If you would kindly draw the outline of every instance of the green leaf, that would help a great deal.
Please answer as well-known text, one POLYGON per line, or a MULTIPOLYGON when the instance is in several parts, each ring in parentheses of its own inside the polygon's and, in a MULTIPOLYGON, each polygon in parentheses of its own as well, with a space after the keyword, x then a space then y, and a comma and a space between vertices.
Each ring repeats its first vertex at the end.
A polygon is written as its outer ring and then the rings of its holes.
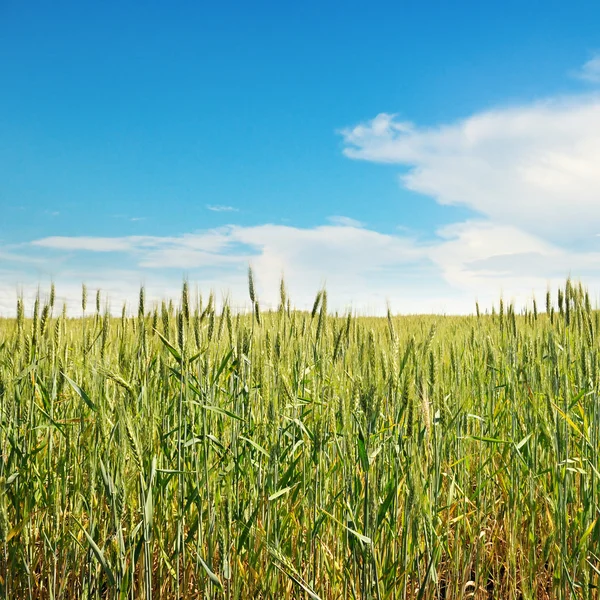
POLYGON ((241 422, 245 421, 243 418, 230 411, 226 409, 211 405, 205 405, 200 405, 204 409, 212 411, 218 414, 232 418, 241 422))
POLYGON ((515 446, 516 450, 520 450, 520 448, 524 446, 532 436, 533 434, 533 432, 529 434, 524 438, 515 446))
POLYGON ((249 536, 249 534, 259 511, 260 505, 258 505, 246 523, 242 523, 243 528, 238 540, 237 549, 238 554, 244 546, 249 536))
POLYGON ((105 557, 103 552, 97 545, 93 539, 87 531, 80 522, 76 519, 74 519, 77 524, 81 529, 86 537, 89 544, 93 552, 100 563, 105 573, 108 578, 111 586, 115 584, 115 578, 113 573, 105 557))
POLYGON ((291 490, 293 486, 288 486, 284 488, 279 490, 270 496, 269 495, 268 501, 272 501, 286 494, 291 490))
POLYGON ((367 472, 369 468, 369 461, 367 453, 366 448, 364 437, 361 430, 358 437, 358 452, 360 461, 363 471, 367 472))
POLYGON ((362 542, 369 545, 372 543, 372 539, 368 537, 349 527, 341 522, 337 519, 331 514, 323 509, 318 509, 329 517, 335 522, 346 529, 350 533, 362 542))
POLYGON ((19 475, 19 473, 18 471, 10 475, 6 480, 6 485, 9 485, 15 481, 19 475))
POLYGON ((76 383, 71 379, 63 372, 61 373, 65 379, 70 385, 73 389, 88 406, 88 407, 94 411, 97 411, 97 407, 95 405, 84 390, 76 383))
POLYGON ((378 530, 386 515, 395 497, 397 492, 397 488, 394 482, 390 482, 390 485, 388 485, 389 490, 387 495, 383 502, 380 506, 377 516, 376 523, 376 530, 378 530))
POLYGON ((484 442, 488 443, 499 444, 510 444, 511 442, 507 440, 504 440, 495 438, 485 437, 473 436, 469 436, 469 438, 475 440, 484 442))
POLYGON ((53 427, 57 429, 63 436, 66 436, 64 429, 64 426, 58 423, 40 406, 36 403, 32 405, 38 410, 51 422, 52 426, 53 427))
POLYGON ((598 516, 597 518, 593 520, 587 528, 579 542, 577 547, 578 551, 582 551, 581 550, 584 546, 587 539, 591 534, 598 520, 598 516))
POLYGON ((285 569, 274 561, 273 565, 279 570, 286 575, 295 583, 303 589, 309 596, 313 600, 321 600, 321 598, 304 582, 300 578, 300 577, 285 569))
POLYGON ((263 454, 268 458, 270 456, 268 452, 261 446, 257 443, 250 439, 243 436, 239 436, 239 440, 240 439, 247 442, 248 443, 257 450, 263 454))
POLYGON ((151 470, 149 480, 146 487, 146 500, 144 506, 144 533, 145 541, 150 541, 152 532, 152 527, 154 510, 153 495, 153 485, 155 474, 156 474, 157 460, 156 456, 153 456, 151 464, 151 470))
POLYGON ((182 356, 179 351, 175 347, 175 346, 156 329, 154 329, 155 332, 163 342, 167 349, 173 356, 177 361, 182 362, 182 356))
POLYGON ((212 583, 218 587, 222 592, 223 588, 223 585, 218 577, 209 567, 198 553, 198 558, 201 564, 212 583))
POLYGON ((213 374, 212 381, 212 386, 218 380, 221 374, 225 368, 231 357, 233 353, 233 349, 231 349, 225 356, 222 361, 217 371, 213 374))

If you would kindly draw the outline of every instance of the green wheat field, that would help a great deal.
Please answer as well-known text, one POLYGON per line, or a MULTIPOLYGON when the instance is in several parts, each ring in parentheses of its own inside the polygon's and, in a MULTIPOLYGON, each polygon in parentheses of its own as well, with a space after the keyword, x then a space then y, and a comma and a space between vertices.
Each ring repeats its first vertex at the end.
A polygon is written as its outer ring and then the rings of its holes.
POLYGON ((503 301, 465 318, 433 315, 375 318, 328 312, 326 291, 318 292, 312 312, 295 310, 282 281, 279 310, 261 311, 250 270, 249 289, 253 313, 237 314, 226 305, 216 310, 214 296, 198 297, 185 282, 180 298, 151 307, 140 290, 139 308, 118 318, 106 312, 106 299, 82 292, 83 318, 72 318, 55 303, 54 287, 31 305, 17 302, 17 318, 0 320, 0 597, 8 599, 350 599, 598 599, 600 580, 600 400, 600 316, 582 285, 567 281, 563 289, 549 292, 544 305, 519 312, 503 301))

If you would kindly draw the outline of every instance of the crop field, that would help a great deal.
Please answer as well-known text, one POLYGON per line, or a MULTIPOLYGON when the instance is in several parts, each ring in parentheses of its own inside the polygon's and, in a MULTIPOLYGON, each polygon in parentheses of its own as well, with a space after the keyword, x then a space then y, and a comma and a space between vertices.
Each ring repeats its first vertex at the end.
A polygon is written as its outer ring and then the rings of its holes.
POLYGON ((198 297, 184 282, 181 297, 157 306, 147 304, 142 288, 138 307, 119 318, 108 315, 104 297, 81 295, 85 318, 72 318, 55 303, 54 288, 30 306, 18 300, 16 319, 0 320, 0 597, 8 599, 323 599, 598 599, 600 582, 600 403, 600 318, 583 286, 567 281, 563 289, 549 292, 544 304, 519 313, 502 301, 464 318, 432 315, 377 318, 327 312, 327 292, 318 292, 312 312, 294 310, 282 281, 280 309, 262 312, 249 273, 251 313, 237 314, 226 305, 217 311, 213 296, 198 297))

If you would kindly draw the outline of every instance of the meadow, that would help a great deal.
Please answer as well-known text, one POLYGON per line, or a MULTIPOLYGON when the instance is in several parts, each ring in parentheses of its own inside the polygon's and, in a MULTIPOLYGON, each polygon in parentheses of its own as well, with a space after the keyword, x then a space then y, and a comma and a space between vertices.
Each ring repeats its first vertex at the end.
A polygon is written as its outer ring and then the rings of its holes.
POLYGON ((327 291, 318 292, 312 312, 295 310, 282 281, 279 310, 262 311, 249 273, 251 313, 235 314, 226 303, 217 312, 213 295, 197 296, 185 281, 180 298, 151 307, 140 290, 139 307, 120 318, 109 316, 104 298, 82 292, 83 318, 72 318, 55 303, 54 287, 28 307, 19 299, 16 318, 0 320, 0 597, 8 599, 261 599, 537 599, 598 598, 600 581, 599 364, 600 317, 583 286, 567 281, 563 289, 549 292, 544 305, 519 312, 504 301, 468 316, 393 316, 377 318, 327 312, 327 291))

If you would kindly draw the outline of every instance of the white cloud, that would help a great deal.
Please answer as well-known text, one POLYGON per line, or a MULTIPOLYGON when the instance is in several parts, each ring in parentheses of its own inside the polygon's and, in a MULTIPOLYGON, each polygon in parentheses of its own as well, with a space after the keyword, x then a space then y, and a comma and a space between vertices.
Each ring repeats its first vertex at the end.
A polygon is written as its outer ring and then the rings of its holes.
POLYGON ((211 211, 218 212, 238 212, 239 209, 236 208, 231 206, 223 205, 212 205, 208 204, 210 205, 206 205, 206 208, 211 211))
MULTIPOLYGON (((467 295, 479 298, 485 306, 494 303, 502 292, 521 305, 525 304, 534 290, 540 295, 549 285, 556 287, 562 284, 571 271, 571 264, 578 264, 578 270, 573 273, 581 276, 589 273, 582 268, 582 257, 566 251, 537 237, 512 226, 492 223, 488 221, 468 221, 443 227, 437 232, 443 240, 430 246, 430 257, 441 269, 446 280, 467 295)), ((593 255, 584 255, 584 261, 588 267, 593 255)))
POLYGON ((130 250, 133 248, 132 238, 125 238, 81 237, 52 236, 31 242, 33 246, 38 246, 46 248, 62 250, 81 250, 95 252, 122 252, 130 250))
POLYGON ((13 251, 8 252, 0 251, 0 261, 4 262, 5 264, 10 263, 28 263, 32 265, 38 264, 42 265, 45 261, 43 257, 36 257, 30 256, 13 251))
POLYGON ((44 238, 31 242, 31 246, 37 246, 55 250, 101 252, 119 252, 146 253, 145 256, 150 256, 152 252, 159 253, 173 246, 192 251, 216 252, 223 249, 228 243, 224 233, 226 229, 214 229, 201 235, 191 234, 185 234, 178 236, 127 236, 119 237, 53 236, 44 238))
MULTIPOLYGON (((444 227, 437 231, 438 239, 428 246, 428 256, 441 269, 444 279, 455 288, 492 301, 501 290, 524 303, 534 290, 543 291, 547 285, 557 286, 569 275, 593 282, 600 274, 600 248, 596 237, 600 224, 600 94, 582 94, 481 112, 455 122, 425 128, 398 119, 396 115, 381 113, 370 121, 342 130, 345 155, 353 159, 400 165, 404 170, 400 177, 401 186, 432 198, 441 205, 465 206, 475 212, 472 220, 444 227)), ((599 55, 584 65, 580 75, 589 80, 600 80, 600 59, 599 55)))
POLYGON ((591 83, 600 83, 600 53, 596 53, 590 60, 588 60, 576 74, 577 77, 591 83))
POLYGON ((409 170, 401 176, 401 182, 406 188, 434 198, 440 204, 466 206, 496 223, 515 226, 539 235, 570 239, 594 235, 600 225, 600 95, 586 95, 479 113, 454 123, 424 129, 398 120, 392 115, 380 114, 371 121, 343 131, 346 156, 355 159, 403 165, 409 170))
POLYGON ((364 226, 364 223, 349 217, 343 216, 332 216, 328 218, 329 222, 335 225, 343 226, 348 227, 360 228, 364 226))
POLYGON ((133 236, 116 238, 54 237, 34 241, 26 248, 29 252, 47 255, 53 271, 38 269, 25 277, 22 270, 7 273, 2 284, 4 301, 0 300, 0 313, 13 311, 16 286, 21 285, 33 295, 38 281, 55 280, 58 291, 64 283, 69 304, 77 311, 80 281, 85 281, 91 289, 98 286, 109 293, 111 304, 118 311, 122 300, 135 298, 135 290, 141 281, 152 283, 155 290, 179 288, 182 277, 186 275, 203 289, 231 294, 232 301, 239 306, 247 305, 247 267, 250 262, 255 271, 261 301, 265 307, 276 307, 278 300, 279 278, 284 274, 293 301, 297 307, 310 308, 316 291, 326 284, 329 291, 331 308, 341 310, 351 304, 358 309, 373 313, 383 311, 388 297, 398 310, 416 312, 424 306, 420 297, 424 290, 442 311, 446 296, 454 293, 440 278, 439 270, 428 256, 428 250, 407 236, 401 237, 346 225, 325 225, 313 228, 300 228, 281 225, 267 224, 253 227, 232 226, 170 237, 133 236), (116 270, 116 264, 132 264, 130 271, 116 270), (95 266, 101 261, 102 269, 88 267, 92 259, 95 266), (69 258, 63 259, 65 250, 69 258))
POLYGON ((135 305, 139 284, 146 282, 149 301, 177 295, 184 275, 206 292, 210 289, 229 295, 236 306, 247 307, 246 267, 252 263, 257 279, 257 286, 263 307, 277 306, 279 277, 284 274, 293 301, 299 308, 310 308, 317 290, 326 284, 332 310, 343 310, 350 305, 359 311, 371 314, 383 313, 388 300, 393 310, 401 312, 470 312, 477 297, 484 308, 497 301, 501 292, 522 306, 534 291, 540 298, 549 283, 554 286, 560 285, 569 274, 596 279, 600 278, 600 255, 594 252, 580 253, 569 251, 513 226, 474 220, 441 228, 436 239, 425 243, 408 234, 384 234, 370 229, 337 224, 306 228, 269 224, 249 227, 231 226, 177 236, 134 236, 118 238, 48 238, 32 242, 28 249, 50 255, 53 272, 46 271, 41 266, 24 278, 22 270, 3 273, 0 289, 0 314, 12 312, 18 284, 32 297, 41 281, 55 280, 59 294, 76 313, 79 309, 80 285, 84 280, 91 290, 99 287, 109 296, 113 310, 118 313, 123 300, 135 305), (118 264, 124 264, 123 255, 132 263, 129 270, 118 269, 109 251, 118 252, 118 264), (102 260, 102 268, 89 269, 87 260, 93 254, 102 260), (75 258, 62 264, 57 260, 65 250, 75 258))

